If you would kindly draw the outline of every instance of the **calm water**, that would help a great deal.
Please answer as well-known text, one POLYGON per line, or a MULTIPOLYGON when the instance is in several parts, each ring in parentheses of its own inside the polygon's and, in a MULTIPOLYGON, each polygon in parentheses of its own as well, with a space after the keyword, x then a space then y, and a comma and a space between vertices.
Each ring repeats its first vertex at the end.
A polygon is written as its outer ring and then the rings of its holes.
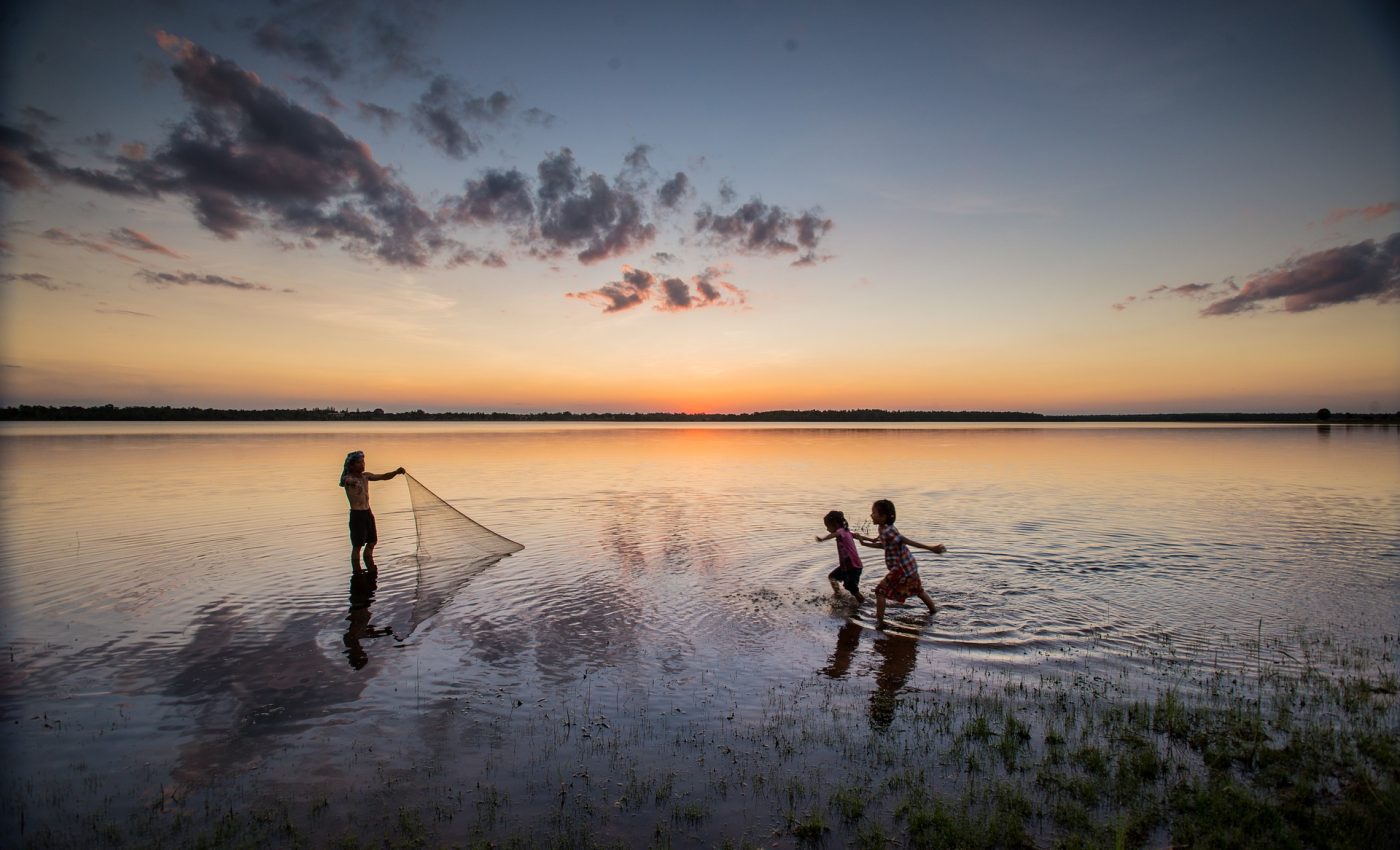
MULTIPOLYGON (((372 756, 408 764, 450 757, 454 782, 488 774, 510 787, 505 761, 564 772, 503 744, 549 710, 592 718, 638 705, 650 723, 744 722, 769 710, 774 689, 836 679, 894 695, 972 669, 1031 679, 1088 670, 1131 688, 1153 688, 1163 656, 1199 669, 1247 662, 1296 663, 1301 635, 1326 634, 1339 643, 1393 640, 1400 628, 1400 434, 1388 428, 1232 427, 644 427, 501 425, 10 425, 2 430, 5 616, 0 621, 1 716, 12 776, 0 829, 13 833, 17 782, 55 790, 49 803, 28 803, 29 826, 115 797, 147 802, 172 787, 241 782, 252 776, 308 787, 350 783, 372 756), (414 520, 402 480, 370 485, 380 532, 378 586, 351 586, 340 462, 348 449, 366 450, 371 472, 403 466, 459 510, 527 547, 469 578, 434 616, 412 628, 418 574, 414 520), (894 607, 895 632, 879 635, 832 598, 824 576, 835 564, 835 544, 814 542, 831 507, 863 522, 875 497, 894 500, 905 535, 949 547, 947 556, 917 555, 939 613, 894 607)), ((865 549, 867 590, 883 575, 879 551, 865 549)), ((522 772, 515 800, 531 797, 522 772)))

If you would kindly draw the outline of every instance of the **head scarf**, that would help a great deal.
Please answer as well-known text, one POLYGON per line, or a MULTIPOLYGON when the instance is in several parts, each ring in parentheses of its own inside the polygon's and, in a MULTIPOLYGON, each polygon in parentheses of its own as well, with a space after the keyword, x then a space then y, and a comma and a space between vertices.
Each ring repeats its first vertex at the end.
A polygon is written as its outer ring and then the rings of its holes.
POLYGON ((351 464, 359 460, 363 460, 365 452, 356 450, 347 454, 339 481, 339 486, 345 487, 344 480, 345 476, 349 471, 351 464))

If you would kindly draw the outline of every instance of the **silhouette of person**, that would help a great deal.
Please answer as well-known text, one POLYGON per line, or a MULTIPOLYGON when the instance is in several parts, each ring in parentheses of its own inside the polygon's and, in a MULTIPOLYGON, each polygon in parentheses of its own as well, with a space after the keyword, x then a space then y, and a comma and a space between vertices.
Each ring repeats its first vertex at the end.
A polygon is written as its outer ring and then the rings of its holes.
POLYGON ((828 677, 835 679, 844 678, 847 674, 857 648, 862 627, 856 623, 847 620, 837 632, 837 643, 834 653, 829 657, 827 665, 819 671, 828 677))
POLYGON ((891 724, 898 702, 897 693, 904 687, 915 668, 918 641, 911 638, 887 636, 874 642, 874 652, 880 659, 876 675, 876 688, 870 695, 869 715, 872 727, 885 730, 891 724))
POLYGON ((371 607, 377 587, 377 574, 372 571, 354 570, 351 576, 349 598, 350 605, 346 620, 349 624, 343 638, 349 665, 355 669, 363 669, 368 662, 368 655, 361 643, 362 640, 392 634, 392 627, 377 628, 371 624, 371 607))

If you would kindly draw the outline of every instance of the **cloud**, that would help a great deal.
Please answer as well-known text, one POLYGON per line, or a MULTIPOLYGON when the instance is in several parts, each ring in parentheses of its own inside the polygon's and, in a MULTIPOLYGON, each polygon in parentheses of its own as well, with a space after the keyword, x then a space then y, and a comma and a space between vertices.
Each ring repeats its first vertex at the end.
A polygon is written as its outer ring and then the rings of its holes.
POLYGON ((1387 302, 1400 298, 1400 232, 1395 232, 1380 243, 1370 240, 1310 254, 1286 262, 1278 267, 1257 273, 1245 282, 1236 294, 1213 302, 1202 311, 1203 316, 1229 315, 1254 310, 1269 302, 1281 302, 1281 310, 1291 313, 1304 312, 1340 304, 1371 300, 1387 302))
POLYGON ((1192 298, 1198 300, 1214 296, 1218 297, 1226 291, 1238 291, 1238 286, 1230 279, 1219 284, 1197 283, 1189 283, 1176 286, 1159 285, 1141 296, 1135 295, 1128 296, 1122 301, 1112 305, 1113 309, 1121 311, 1135 303, 1143 303, 1161 298, 1174 297, 1192 298))
POLYGON ((247 291, 272 291, 272 287, 213 274, 200 274, 192 272, 183 272, 167 273, 144 269, 136 273, 137 276, 152 284, 162 288, 172 285, 181 286, 207 286, 247 291))
POLYGON ((364 101, 357 101, 359 117, 365 121, 374 121, 379 123, 382 131, 387 134, 394 130, 402 115, 393 109, 364 101))
POLYGON ((90 252, 111 255, 128 262, 137 263, 135 259, 115 249, 111 244, 100 242, 74 235, 61 228, 50 228, 41 234, 42 238, 59 245, 81 248, 90 252))
POLYGON ((569 293, 568 297, 581 299, 601 306, 605 314, 629 310, 655 298, 655 309, 664 312, 680 312, 711 306, 739 306, 747 303, 747 293, 735 286, 719 278, 724 274, 722 270, 712 267, 686 281, 676 277, 662 278, 648 271, 624 265, 621 280, 610 282, 595 290, 569 293))
POLYGON ((664 208, 673 209, 685 199, 693 194, 689 179, 685 173, 677 172, 674 176, 657 189, 657 200, 664 208))
POLYGON ((374 254, 387 263, 403 266, 423 266, 443 239, 410 191, 372 157, 367 146, 345 134, 335 123, 292 102, 281 93, 262 84, 258 76, 179 37, 157 31, 157 41, 177 61, 172 69, 195 113, 177 127, 143 171, 132 171, 132 179, 154 189, 187 195, 202 225, 227 240, 260 223, 321 242, 336 241, 353 252, 374 254))
POLYGON ((58 291, 64 288, 53 282, 50 276, 40 273, 10 273, 0 273, 0 282, 8 283, 15 282, 24 282, 48 291, 58 291))
POLYGON ((728 214, 716 213, 707 203, 696 213, 695 230, 715 242, 749 254, 768 255, 803 252, 794 265, 809 265, 826 258, 817 256, 815 250, 822 238, 833 226, 832 220, 822 217, 819 211, 812 210, 795 217, 785 209, 754 199, 728 214))
POLYGON ((431 81, 428 88, 411 109, 412 122, 415 129, 437 149, 455 159, 463 159, 480 151, 482 144, 480 137, 466 126, 467 122, 476 124, 502 121, 511 110, 514 102, 510 96, 499 90, 486 97, 472 95, 459 83, 444 75, 438 75, 431 81))
POLYGON ((134 249, 158 253, 177 259, 185 259, 182 255, 167 247, 159 244, 143 233, 123 227, 112 231, 109 236, 112 242, 134 249))
POLYGON ((347 67, 340 57, 343 51, 334 47, 318 35, 307 29, 303 29, 293 32, 282 24, 270 21, 257 28, 253 35, 254 44, 263 51, 283 56, 307 65, 334 79, 339 79, 345 74, 347 67))
POLYGON ((154 318, 153 314, 129 310, 114 308, 99 307, 94 310, 99 314, 116 315, 120 315, 144 318, 154 318))
POLYGON ((30 190, 42 187, 45 178, 73 183, 111 194, 123 196, 153 196, 155 191, 123 175, 86 168, 65 166, 36 133, 26 129, 0 125, 0 182, 14 190, 30 190))
POLYGON ((320 80, 309 76, 293 77, 293 81, 314 97, 318 99, 328 112, 336 112, 343 108, 343 103, 335 96, 330 87, 320 80))
POLYGON ((479 179, 467 181, 463 195, 445 199, 442 210, 454 222, 489 225, 501 223, 529 225, 535 210, 529 178, 516 169, 498 170, 487 170, 479 179))
POLYGON ((578 248, 577 259, 586 265, 645 246, 655 238, 656 227, 644 219, 643 208, 637 197, 623 188, 610 185, 602 175, 595 173, 585 176, 574 160, 571 149, 566 148, 548 156, 538 166, 538 205, 539 234, 545 242, 544 253, 550 254, 578 248))
POLYGON ((1360 208, 1341 208, 1330 211, 1324 220, 1324 224, 1334 225, 1353 217, 1358 217, 1366 221, 1377 220, 1400 210, 1400 202, 1394 201, 1388 201, 1360 208))

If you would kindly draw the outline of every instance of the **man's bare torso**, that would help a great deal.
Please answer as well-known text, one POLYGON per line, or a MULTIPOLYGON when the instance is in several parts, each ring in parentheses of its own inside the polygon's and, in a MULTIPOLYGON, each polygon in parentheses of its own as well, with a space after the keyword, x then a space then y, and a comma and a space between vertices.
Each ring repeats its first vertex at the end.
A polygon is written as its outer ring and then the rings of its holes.
POLYGON ((365 474, 347 473, 344 477, 344 489, 351 509, 358 510, 369 510, 368 480, 365 474))

